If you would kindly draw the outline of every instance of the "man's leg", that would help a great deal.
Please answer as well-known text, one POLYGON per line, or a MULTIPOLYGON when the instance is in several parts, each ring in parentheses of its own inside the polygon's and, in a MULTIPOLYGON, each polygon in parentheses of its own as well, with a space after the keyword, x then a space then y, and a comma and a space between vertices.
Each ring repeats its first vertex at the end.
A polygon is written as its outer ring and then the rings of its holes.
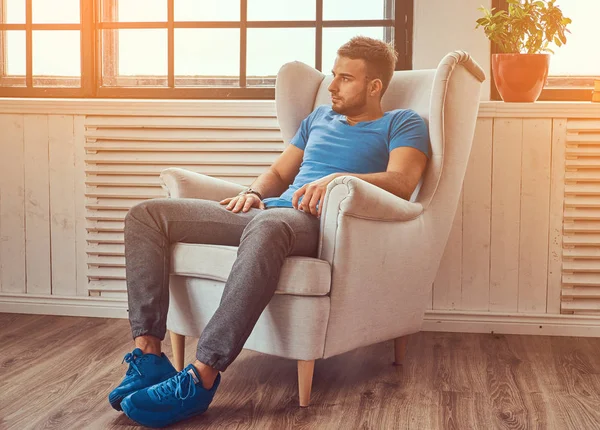
POLYGON ((145 353, 161 354, 160 343, 166 332, 166 319, 169 301, 170 245, 177 242, 238 246, 245 226, 262 210, 252 209, 248 212, 233 213, 217 202, 197 199, 155 199, 146 201, 135 206, 129 211, 125 219, 125 242, 126 272, 130 321, 132 332, 136 345, 145 353))
POLYGON ((317 255, 319 232, 319 219, 312 215, 290 208, 275 208, 260 212, 249 222, 242 235, 238 250, 238 255, 225 286, 220 305, 202 333, 198 343, 195 366, 202 377, 204 388, 210 388, 219 371, 224 371, 238 355, 264 309, 274 295, 284 261, 290 255, 309 256, 313 257, 317 255))
POLYGON ((124 360, 130 365, 122 382, 109 393, 108 400, 113 408, 121 410, 127 396, 177 375, 177 372, 165 355, 161 353, 160 343, 166 333, 166 319, 169 297, 170 247, 173 242, 183 242, 213 244, 238 245, 244 228, 260 210, 254 209, 246 213, 233 213, 227 210, 217 202, 194 199, 158 199, 144 202, 133 207, 125 217, 125 241, 126 271, 129 305, 129 318, 136 347, 131 353, 126 354, 124 360))
MULTIPOLYGON (((149 426, 165 426, 202 413, 208 408, 220 384, 219 370, 224 370, 237 357, 260 315, 274 294, 284 260, 289 255, 316 256, 319 231, 319 219, 298 210, 285 208, 256 211, 245 227, 242 220, 232 223, 228 220, 227 227, 231 236, 219 235, 211 231, 213 240, 218 237, 220 243, 239 245, 237 258, 226 283, 219 307, 205 328, 199 341, 196 362, 187 366, 183 371, 157 384, 134 392, 123 399, 121 405, 126 415, 138 423, 149 426), (238 244, 232 231, 242 233, 238 244)), ((154 291, 160 301, 136 308, 141 314, 132 319, 133 334, 154 336, 161 338, 165 333, 164 320, 166 312, 168 264, 160 260, 156 255, 164 257, 167 253, 159 249, 168 247, 168 242, 173 239, 173 230, 186 231, 185 226, 172 227, 170 222, 159 221, 154 227, 148 219, 146 229, 141 228, 134 242, 146 240, 147 256, 158 268, 150 267, 154 282, 163 286, 160 295, 154 291), (166 229, 170 234, 160 234, 166 229)), ((205 225, 221 221, 213 216, 209 222, 205 221, 197 226, 199 230, 224 228, 223 226, 205 225)), ((137 254, 134 259, 140 258, 139 270, 150 269, 137 254)), ((238 214, 229 213, 228 217, 237 221, 238 214)), ((191 239, 184 235, 178 235, 176 240, 191 239)), ((139 220, 142 215, 133 214, 132 218, 139 220)), ((180 219, 178 215, 171 215, 171 219, 180 219)), ((131 268, 135 269, 137 263, 132 263, 131 268)), ((139 281, 137 271, 135 279, 139 281)))

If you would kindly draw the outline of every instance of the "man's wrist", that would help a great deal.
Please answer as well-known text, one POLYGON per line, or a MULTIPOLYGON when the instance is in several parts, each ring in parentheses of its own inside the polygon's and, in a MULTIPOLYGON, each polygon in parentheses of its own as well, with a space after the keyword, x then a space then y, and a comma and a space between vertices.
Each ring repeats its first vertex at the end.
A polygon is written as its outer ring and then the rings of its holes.
POLYGON ((254 189, 250 187, 247 188, 239 193, 238 195, 254 194, 254 195, 258 196, 261 201, 263 200, 261 193, 254 189))

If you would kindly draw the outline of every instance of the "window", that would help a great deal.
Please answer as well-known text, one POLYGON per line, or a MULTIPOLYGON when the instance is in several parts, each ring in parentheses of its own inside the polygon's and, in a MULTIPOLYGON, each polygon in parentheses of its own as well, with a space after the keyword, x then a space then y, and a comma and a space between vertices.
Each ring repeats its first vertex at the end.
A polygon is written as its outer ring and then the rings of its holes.
MULTIPOLYGON (((600 15, 600 2, 596 0, 558 0, 557 4, 561 9, 564 15, 572 19, 572 24, 568 27, 571 33, 567 35, 567 43, 559 48, 551 47, 555 53, 551 56, 549 75, 547 84, 538 100, 586 101, 590 101, 595 79, 600 79, 600 59, 596 42, 600 40, 600 28, 597 22, 600 15)), ((493 0, 492 7, 501 8, 507 11, 507 4, 505 0, 493 0)), ((501 99, 492 80, 492 98, 497 101, 501 99)), ((492 45, 492 53, 497 52, 496 47, 492 45)))
POLYGON ((82 96, 84 85, 82 80, 83 52, 90 52, 84 41, 86 33, 81 19, 92 10, 79 8, 89 2, 77 0, 61 0, 58 8, 56 2, 45 0, 0 0, 0 95, 31 95, 42 96, 47 93, 57 92, 65 96, 82 96))
POLYGON ((67 97, 206 98, 270 99, 274 97, 275 76, 282 63, 299 60, 328 73, 331 69, 337 48, 353 36, 359 34, 381 39, 394 44, 399 52, 398 70, 410 69, 412 64, 412 0, 200 0, 0 0, 0 96, 67 97))

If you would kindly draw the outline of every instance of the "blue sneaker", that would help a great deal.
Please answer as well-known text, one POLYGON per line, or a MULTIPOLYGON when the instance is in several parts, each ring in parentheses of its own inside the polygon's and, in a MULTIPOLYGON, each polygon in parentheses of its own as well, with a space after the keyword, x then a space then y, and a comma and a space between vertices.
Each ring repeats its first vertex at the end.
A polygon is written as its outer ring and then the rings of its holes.
POLYGON ((125 355, 122 363, 126 361, 129 365, 126 375, 121 384, 110 393, 108 397, 110 403, 113 408, 119 411, 121 410, 121 403, 124 398, 137 391, 151 386, 163 381, 177 374, 177 372, 170 362, 166 355, 163 352, 160 357, 153 354, 143 354, 140 348, 135 348, 132 352, 125 355))
POLYGON ((173 377, 153 386, 136 392, 126 397, 122 403, 123 412, 131 419, 142 425, 149 427, 163 427, 203 413, 207 410, 220 383, 221 375, 218 374, 211 389, 207 390, 203 387, 200 376, 191 363, 182 371, 173 377))

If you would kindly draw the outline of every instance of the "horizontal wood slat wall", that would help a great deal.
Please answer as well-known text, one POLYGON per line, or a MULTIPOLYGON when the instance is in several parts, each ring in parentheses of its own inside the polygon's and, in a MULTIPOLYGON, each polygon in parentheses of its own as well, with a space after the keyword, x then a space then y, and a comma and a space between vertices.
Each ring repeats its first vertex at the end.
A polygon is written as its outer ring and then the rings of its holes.
MULTIPOLYGON (((180 115, 107 113, 90 115, 20 114, 0 113, 0 294, 63 295, 93 295, 108 299, 125 298, 123 228, 125 213, 136 203, 166 195, 159 182, 160 171, 173 165, 248 186, 283 150, 283 143, 273 108, 258 110, 241 107, 215 110, 216 114, 207 114, 207 108, 197 115, 187 110, 180 115)), ((484 109, 478 119, 474 144, 450 238, 431 293, 430 310, 516 314, 600 314, 600 118, 577 118, 493 115, 484 109)))
POLYGON ((565 175, 564 250, 563 257, 561 303, 562 313, 590 314, 600 315, 600 120, 588 119, 570 120, 566 122, 565 175))
POLYGON ((177 166, 247 186, 274 161, 284 148, 276 117, 253 117, 249 115, 225 117, 147 117, 87 116, 85 120, 85 171, 86 245, 88 288, 90 295, 105 297, 126 297, 123 222, 127 210, 135 204, 144 200, 167 197, 165 191, 160 187, 159 172, 170 166, 177 166))

